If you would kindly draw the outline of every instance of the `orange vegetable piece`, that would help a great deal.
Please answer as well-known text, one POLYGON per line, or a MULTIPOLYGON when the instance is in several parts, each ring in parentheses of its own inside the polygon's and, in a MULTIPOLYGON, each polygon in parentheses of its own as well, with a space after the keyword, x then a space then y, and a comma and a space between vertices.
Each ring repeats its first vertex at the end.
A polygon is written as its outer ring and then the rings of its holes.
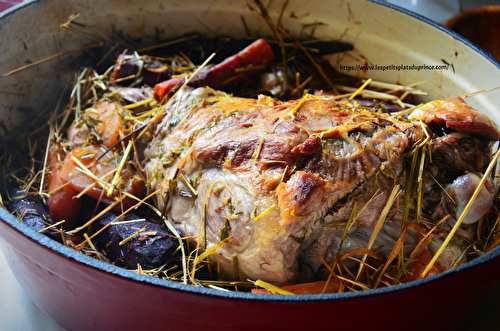
POLYGON ((62 225, 64 229, 70 229, 75 227, 77 219, 81 206, 81 200, 75 197, 78 193, 75 189, 66 183, 60 176, 62 161, 64 158, 64 153, 62 149, 59 145, 54 144, 49 151, 47 163, 50 167, 50 171, 45 177, 48 184, 48 191, 54 193, 51 193, 48 199, 48 209, 54 221, 57 222, 64 220, 65 221, 62 225))
MULTIPOLYGON (((102 186, 98 184, 96 180, 79 169, 79 166, 74 159, 78 160, 82 164, 96 177, 108 183, 112 183, 119 160, 115 160, 115 156, 113 152, 109 152, 100 158, 104 151, 101 147, 94 145, 89 145, 82 147, 73 149, 65 158, 61 171, 61 178, 69 183, 72 188, 79 192, 85 191, 85 194, 106 204, 110 204, 120 197, 121 192, 126 192, 139 198, 145 197, 145 186, 143 180, 136 176, 135 170, 127 164, 121 171, 118 183, 110 196, 107 195, 107 189, 103 192, 102 186)), ((128 208, 133 205, 135 200, 129 197, 125 197, 122 202, 123 208, 128 208)))
MULTIPOLYGON (((427 249, 423 249, 418 256, 415 261, 411 262, 408 268, 409 272, 407 276, 407 281, 411 281, 423 278, 421 275, 433 257, 432 253, 427 249)), ((439 274, 444 271, 439 264, 435 263, 424 278, 439 274)))
POLYGON ((69 130, 68 135, 69 139, 74 142, 78 139, 77 145, 83 145, 88 139, 92 132, 98 133, 98 143, 109 148, 115 145, 121 138, 121 136, 126 134, 125 121, 122 116, 123 112, 121 105, 110 102, 97 102, 91 107, 86 109, 83 118, 84 124, 77 122, 73 124, 69 130), (92 129, 91 131, 89 125, 92 129))
POLYGON ((101 122, 96 126, 96 130, 101 137, 103 145, 109 148, 116 144, 120 139, 120 133, 124 128, 124 121, 121 115, 122 109, 118 104, 107 102, 98 102, 92 107, 99 112, 98 118, 101 122))
MULTIPOLYGON (((271 47, 264 39, 258 39, 238 53, 225 59, 224 61, 210 68, 204 68, 199 71, 196 77, 187 84, 192 87, 209 86, 215 89, 223 90, 244 82, 259 74, 265 67, 273 62, 275 56, 271 47)), ((175 77, 155 85, 154 90, 154 98, 159 102, 163 101, 166 96, 176 87, 180 87, 185 81, 185 77, 175 77)))

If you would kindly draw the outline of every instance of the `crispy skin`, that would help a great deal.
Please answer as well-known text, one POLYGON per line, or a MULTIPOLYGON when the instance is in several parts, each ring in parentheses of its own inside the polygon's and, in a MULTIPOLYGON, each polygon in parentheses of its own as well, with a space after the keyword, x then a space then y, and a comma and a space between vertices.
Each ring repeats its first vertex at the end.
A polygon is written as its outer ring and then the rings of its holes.
MULTIPOLYGON (((323 246, 328 247, 335 233, 321 229, 338 227, 346 221, 352 207, 350 204, 334 217, 336 206, 346 206, 344 199, 354 193, 360 202, 368 202, 378 189, 377 183, 387 182, 389 191, 401 178, 403 154, 409 146, 409 140, 404 131, 415 127, 407 121, 396 121, 389 116, 326 98, 313 97, 282 103, 263 96, 256 100, 232 97, 209 89, 197 89, 170 104, 153 140, 146 151, 148 158, 145 168, 152 187, 166 193, 175 170, 195 182, 197 197, 178 180, 178 189, 169 206, 169 215, 181 230, 207 246, 218 244, 223 233, 232 235, 232 241, 212 255, 212 260, 220 262, 228 279, 234 276, 231 260, 238 255, 239 277, 284 282, 295 281, 299 276, 299 258, 303 249, 312 249, 310 239, 323 232, 323 246), (206 228, 201 222, 203 216, 206 221, 206 228)), ((369 212, 359 223, 370 227, 387 200, 387 194, 379 194, 370 205, 369 212)), ((313 256, 314 261, 319 261, 319 256, 313 256)), ((157 201, 162 208, 163 199, 157 201)))
MULTIPOLYGON (((330 263, 341 253, 358 248, 366 248, 375 224, 396 184, 402 191, 391 206, 387 218, 373 245, 386 258, 401 235, 402 209, 399 200, 403 200, 407 179, 404 171, 406 154, 413 145, 424 140, 430 130, 446 122, 448 101, 434 118, 428 107, 415 115, 415 122, 399 120, 371 109, 327 98, 309 97, 284 103, 262 96, 257 99, 238 98, 209 89, 200 88, 186 91, 168 104, 154 137, 146 150, 145 170, 152 190, 160 190, 158 205, 163 208, 165 194, 176 188, 166 209, 169 217, 181 231, 204 248, 218 244, 223 239, 231 235, 231 241, 211 255, 211 260, 219 263, 226 278, 257 279, 279 282, 308 281, 320 277, 324 268, 321 258, 330 263), (343 240, 342 233, 355 206, 356 221, 343 240), (186 178, 195 189, 185 186, 186 178), (233 263, 237 257, 237 272, 233 263), (178 172, 177 182, 172 180, 178 172), (429 124, 422 123, 427 117, 429 124)), ((451 169, 453 164, 461 164, 458 174, 448 171, 441 177, 443 188, 461 174, 482 169, 491 157, 489 139, 499 132, 471 108, 458 103, 450 111, 449 124, 465 132, 440 138, 430 147, 439 164, 433 164, 428 169, 451 169), (459 115, 454 108, 467 109, 463 116, 479 119, 478 127, 489 126, 484 137, 477 137, 473 124, 456 125, 459 115), (464 147, 482 146, 478 155, 464 147)), ((424 201, 426 209, 422 215, 429 224, 439 221, 434 216, 450 210, 443 197, 447 195, 429 178, 425 183, 429 198, 424 201)), ((418 241, 418 233, 409 228, 403 250, 409 254, 418 241)), ((481 206, 471 223, 486 209, 481 206)), ((408 221, 413 223, 415 212, 412 208, 408 221)), ((476 181, 472 182, 466 191, 474 190, 476 181)), ((446 258, 444 269, 452 263, 446 258)), ((457 245, 452 248, 454 252, 461 252, 457 245)), ((474 233, 468 227, 463 233, 474 233)))

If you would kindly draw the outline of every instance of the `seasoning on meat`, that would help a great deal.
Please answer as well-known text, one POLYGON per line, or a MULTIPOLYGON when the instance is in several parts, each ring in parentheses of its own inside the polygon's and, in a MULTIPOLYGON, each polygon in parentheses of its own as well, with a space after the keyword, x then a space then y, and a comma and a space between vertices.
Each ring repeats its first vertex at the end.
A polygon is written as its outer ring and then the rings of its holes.
MULTIPOLYGON (((226 278, 255 279, 285 283, 322 279, 325 263, 332 263, 339 254, 358 248, 366 248, 385 208, 387 217, 371 247, 387 259, 407 222, 436 226, 445 209, 453 216, 441 226, 450 228, 454 223, 463 206, 449 203, 449 194, 460 201, 469 199, 479 182, 470 173, 484 171, 491 157, 491 139, 498 140, 499 134, 494 124, 458 99, 450 99, 437 106, 437 112, 429 113, 427 104, 410 117, 413 121, 401 119, 360 106, 326 97, 307 96, 298 100, 281 103, 263 95, 257 99, 240 98, 206 88, 184 91, 168 104, 154 138, 146 149, 145 170, 152 190, 170 192, 174 173, 179 173, 195 185, 196 195, 183 193, 191 190, 179 180, 167 207, 162 198, 156 199, 160 208, 166 208, 169 218, 190 238, 206 249, 218 244, 223 233, 232 237, 231 241, 211 254, 212 261, 219 263, 226 278), (458 173, 448 172, 440 177, 450 193, 444 191, 431 179, 425 181, 426 195, 417 221, 417 206, 413 204, 405 210, 403 203, 411 174, 406 167, 413 147, 432 136, 437 138, 433 148, 432 167, 447 168, 451 161, 462 164, 458 173), (443 140, 454 135, 466 136, 469 143, 480 147, 481 155, 445 144, 443 140), (433 134, 436 125, 447 124, 460 133, 433 134), (459 125, 458 116, 473 118, 476 122, 459 125), (238 256, 238 271, 233 270, 233 256, 238 256), (353 214, 355 219, 346 233, 346 226, 353 214), (462 162, 472 157, 479 162, 462 162), (449 111, 449 106, 461 112, 449 111), (467 189, 458 189, 466 183, 467 189)), ((493 193, 489 184, 483 190, 480 204, 473 206, 472 217, 461 226, 464 237, 470 236, 472 224, 486 213, 491 205, 493 193)), ((419 239, 419 232, 409 227, 403 249, 408 255, 415 247, 419 239)), ((447 270, 451 265, 445 254, 439 261, 441 269, 447 270)), ((452 249, 461 254, 461 243, 455 243, 452 249)), ((434 244, 428 247, 435 252, 434 244)))

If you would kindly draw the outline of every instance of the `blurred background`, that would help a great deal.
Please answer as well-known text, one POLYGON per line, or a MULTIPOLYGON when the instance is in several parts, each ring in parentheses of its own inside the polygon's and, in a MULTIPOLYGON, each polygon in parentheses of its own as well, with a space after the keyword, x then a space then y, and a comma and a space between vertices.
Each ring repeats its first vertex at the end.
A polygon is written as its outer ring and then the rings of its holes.
POLYGON ((459 14, 459 12, 468 10, 472 8, 495 5, 500 5, 500 0, 482 0, 478 1, 468 0, 385 0, 385 2, 397 5, 420 14, 437 22, 444 25, 447 21, 455 15, 459 14))
POLYGON ((394 4, 415 12, 447 27, 463 36, 493 55, 500 60, 500 0, 483 0, 479 1, 467 0, 384 0, 388 3, 394 4))

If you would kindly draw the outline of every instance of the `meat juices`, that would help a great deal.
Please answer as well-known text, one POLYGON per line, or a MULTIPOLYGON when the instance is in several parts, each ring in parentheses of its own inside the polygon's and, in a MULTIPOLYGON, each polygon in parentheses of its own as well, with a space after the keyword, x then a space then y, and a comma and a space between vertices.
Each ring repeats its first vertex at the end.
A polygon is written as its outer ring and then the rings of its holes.
MULTIPOLYGON (((308 281, 321 278, 323 267, 322 257, 329 264, 335 259, 342 241, 342 252, 362 247, 366 248, 373 229, 392 192, 398 192, 386 212, 388 216, 372 247, 380 250, 380 254, 387 257, 401 234, 402 208, 407 181, 406 163, 410 149, 429 135, 447 136, 442 129, 460 131, 460 137, 479 147, 479 155, 465 149, 456 139, 457 144, 441 142, 435 143, 433 153, 441 155, 446 164, 432 163, 429 167, 442 186, 450 185, 455 195, 468 194, 477 182, 474 178, 455 179, 468 174, 484 172, 491 157, 491 142, 499 138, 498 130, 490 120, 480 115, 460 99, 451 99, 436 106, 440 116, 430 116, 429 106, 413 116, 411 121, 398 119, 371 109, 327 98, 310 96, 283 103, 264 96, 254 99, 239 98, 207 88, 182 90, 166 107, 164 116, 146 150, 145 169, 151 190, 158 190, 157 203, 162 209, 167 191, 172 193, 166 208, 169 219, 173 221, 177 228, 204 249, 215 245, 228 236, 232 237, 230 242, 211 254, 212 261, 218 262, 227 279, 260 279, 273 282, 308 281), (356 207, 356 220, 342 240, 352 209, 356 207), (477 123, 457 124, 457 117, 472 116, 477 123), (449 170, 455 166, 451 162, 461 163, 459 174, 449 170), (468 189, 457 189, 461 182, 467 183, 468 189), (472 157, 479 162, 462 162, 472 157), (237 271, 232 264, 237 257, 237 271), (451 120, 447 123, 447 114, 452 114, 451 120), (486 131, 485 137, 477 136, 486 131)), ((451 227, 457 217, 444 192, 429 179, 426 183, 426 195, 421 219, 434 225, 444 213, 452 214, 446 225, 451 227)), ((491 203, 476 205, 473 218, 466 221, 472 225, 462 225, 464 233, 475 233, 469 229, 487 212, 491 203)), ((414 248, 418 239, 417 231, 409 231, 404 245, 406 253, 414 248)), ((481 194, 487 200, 494 195, 489 184, 481 194)), ((411 205, 408 222, 415 222, 415 204, 411 205)), ((445 255, 440 261, 446 270, 450 263, 445 255)))

